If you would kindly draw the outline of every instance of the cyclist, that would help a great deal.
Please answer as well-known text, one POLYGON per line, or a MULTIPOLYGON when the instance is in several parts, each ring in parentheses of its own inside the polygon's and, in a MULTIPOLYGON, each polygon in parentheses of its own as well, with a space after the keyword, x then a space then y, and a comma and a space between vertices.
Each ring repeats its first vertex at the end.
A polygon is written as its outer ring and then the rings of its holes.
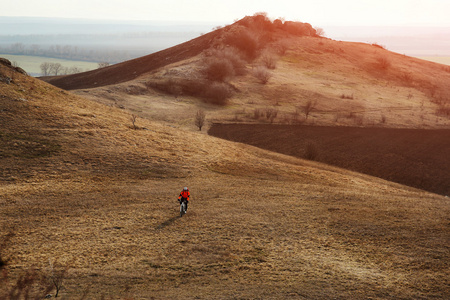
POLYGON ((190 195, 189 189, 186 187, 184 187, 182 191, 181 191, 179 196, 178 199, 179 202, 185 201, 186 205, 186 211, 187 213, 189 199, 190 195))

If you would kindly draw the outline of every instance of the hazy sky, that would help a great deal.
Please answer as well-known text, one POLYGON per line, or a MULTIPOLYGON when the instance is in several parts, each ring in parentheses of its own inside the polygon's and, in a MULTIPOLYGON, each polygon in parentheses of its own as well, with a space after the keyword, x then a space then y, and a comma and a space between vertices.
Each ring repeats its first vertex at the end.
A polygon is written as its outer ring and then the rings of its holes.
POLYGON ((234 20, 239 19, 247 15, 252 15, 256 12, 267 12, 269 17, 274 18, 282 17, 287 20, 307 22, 314 26, 341 25, 413 25, 450 26, 450 0, 162 0, 25 0, 0 0, 0 16, 28 16, 74 18, 136 20, 200 21, 217 23, 223 25, 231 24, 234 20))

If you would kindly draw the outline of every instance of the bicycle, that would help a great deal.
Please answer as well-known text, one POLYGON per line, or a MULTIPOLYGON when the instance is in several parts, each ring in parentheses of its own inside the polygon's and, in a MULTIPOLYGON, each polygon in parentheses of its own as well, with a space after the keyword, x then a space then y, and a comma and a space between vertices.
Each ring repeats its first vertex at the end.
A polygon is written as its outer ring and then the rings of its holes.
POLYGON ((183 200, 179 200, 180 204, 180 217, 182 217, 186 212, 186 201, 184 198, 183 200))

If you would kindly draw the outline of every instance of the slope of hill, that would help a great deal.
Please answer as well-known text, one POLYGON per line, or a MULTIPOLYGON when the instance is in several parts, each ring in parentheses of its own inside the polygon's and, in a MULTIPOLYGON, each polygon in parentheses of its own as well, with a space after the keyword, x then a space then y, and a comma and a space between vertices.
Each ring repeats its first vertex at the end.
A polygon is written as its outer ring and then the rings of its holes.
POLYGON ((309 24, 268 20, 261 16, 249 17, 185 43, 154 54, 99 70, 68 76, 43 79, 57 86, 88 95, 101 102, 136 110, 143 116, 153 118, 163 115, 171 122, 184 123, 192 116, 179 114, 187 110, 192 111, 201 108, 207 111, 210 120, 216 122, 238 121, 243 122, 265 122, 260 116, 270 109, 277 112, 270 122, 288 124, 295 123, 338 126, 367 126, 425 128, 450 128, 450 97, 448 89, 450 82, 450 67, 391 52, 378 45, 336 41, 320 37, 309 24), (202 104, 203 102, 228 104, 221 108, 202 104), (175 101, 185 105, 172 105, 175 101), (213 85, 222 89, 211 89, 213 85))
MULTIPOLYGON (((306 149, 305 139, 299 137, 276 144, 280 127, 271 127, 269 124, 349 127, 348 132, 359 127, 376 127, 378 133, 384 132, 379 128, 450 129, 450 67, 391 52, 378 45, 336 41, 319 37, 309 24, 276 21, 272 22, 261 16, 247 18, 176 47, 132 61, 90 73, 58 78, 53 81, 75 88, 78 78, 91 83, 96 82, 90 75, 102 75, 107 86, 87 89, 79 89, 74 92, 104 104, 127 109, 136 115, 195 131, 194 121, 197 110, 205 110, 209 123, 238 123, 264 124, 264 136, 258 135, 259 141, 255 142, 251 132, 239 141, 291 154, 291 148, 306 149), (134 81, 124 74, 137 71, 134 81)), ((337 141, 333 129, 314 137, 316 144, 338 145, 344 141, 351 150, 342 152, 338 159, 326 159, 322 161, 384 178, 442 194, 448 194, 449 162, 448 131, 441 131, 441 138, 430 131, 419 131, 393 141, 383 141, 384 136, 394 138, 387 129, 376 144, 371 140, 374 151, 368 151, 367 138, 362 137, 350 144, 347 137, 337 141), (428 152, 422 149, 438 144, 433 160, 428 152), (420 147, 402 145, 394 150, 391 144, 399 141, 420 147), (433 136, 434 140, 427 145, 421 136, 433 136), (364 163, 356 162, 355 157, 364 157, 364 163)), ((335 147, 322 146, 321 157, 336 157, 335 147)), ((223 130, 230 127, 224 126, 220 136, 232 136, 223 130)), ((245 125, 239 134, 246 132, 245 125)), ((294 132, 299 127, 291 127, 294 132)))
POLYGON ((46 278, 53 274, 63 279, 64 287, 59 294, 68 299, 79 298, 144 299, 153 298, 222 299, 237 298, 292 299, 345 298, 447 298, 450 294, 448 284, 449 272, 449 199, 375 178, 218 139, 202 134, 141 118, 134 130, 128 112, 88 100, 15 72, 11 67, 0 65, 0 130, 1 146, 0 208, 2 288, 1 298, 28 290, 29 294, 42 298, 44 292, 55 293, 53 286, 46 290, 46 278), (188 214, 182 218, 177 217, 177 194, 184 185, 190 186, 192 200, 188 214))

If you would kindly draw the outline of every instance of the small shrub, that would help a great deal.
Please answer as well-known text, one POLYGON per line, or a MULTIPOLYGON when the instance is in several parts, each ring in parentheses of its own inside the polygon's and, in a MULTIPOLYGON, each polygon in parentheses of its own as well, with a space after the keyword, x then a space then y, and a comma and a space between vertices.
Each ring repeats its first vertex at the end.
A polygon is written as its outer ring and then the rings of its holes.
POLYGON ((264 115, 263 111, 260 109, 254 109, 254 111, 253 118, 257 120, 264 115))
POLYGON ((372 46, 382 49, 386 49, 386 46, 378 44, 379 43, 372 43, 372 46))
POLYGON ((379 56, 381 57, 377 57, 377 67, 382 70, 387 70, 391 65, 390 61, 384 56, 379 56))
POLYGON ((342 94, 341 97, 341 99, 349 99, 353 100, 354 99, 354 95, 353 94, 349 95, 345 94, 342 94))
POLYGON ((308 159, 309 160, 314 160, 318 158, 319 153, 317 144, 311 141, 308 141, 305 146, 304 158, 308 159))
POLYGON ((271 108, 267 108, 265 111, 265 113, 267 120, 269 120, 272 124, 275 118, 276 118, 278 114, 278 110, 276 109, 271 108))
POLYGON ((254 77, 258 79, 262 84, 266 84, 272 76, 272 75, 268 70, 267 68, 262 66, 259 66, 255 68, 253 72, 254 77))
POLYGON ((246 63, 242 56, 241 52, 236 48, 234 47, 225 47, 227 48, 219 49, 210 49, 206 51, 205 52, 205 56, 208 58, 215 58, 221 60, 228 60, 233 66, 233 70, 236 76, 237 75, 244 75, 245 73, 245 67, 246 63))
POLYGON ((258 38, 247 29, 242 29, 235 33, 231 33, 225 37, 225 43, 236 48, 242 52, 247 60, 250 61, 254 60, 257 57, 259 48, 258 38))
POLYGON ((289 42, 287 39, 283 39, 285 40, 281 40, 274 45, 275 50, 277 54, 281 56, 285 55, 289 48, 290 43, 289 42))
POLYGON ((147 88, 151 88, 159 90, 163 92, 171 94, 176 96, 176 97, 182 94, 192 96, 200 96, 204 92, 205 86, 210 83, 206 80, 192 79, 182 79, 180 78, 175 80, 171 78, 159 81, 150 81, 146 83, 147 88))
POLYGON ((445 106, 443 105, 439 107, 436 112, 438 116, 439 115, 450 117, 450 106, 445 106))
POLYGON ((235 75, 233 65, 228 59, 213 57, 210 58, 205 61, 205 66, 203 72, 206 78, 213 81, 218 81, 222 82, 231 77, 235 75))
POLYGON ((230 87, 226 84, 221 82, 213 82, 212 84, 205 86, 204 97, 206 98, 206 102, 215 104, 220 105, 226 105, 227 103, 227 99, 232 96, 232 91, 230 87))
POLYGON ((325 36, 325 32, 323 28, 318 27, 314 27, 315 31, 316 31, 316 35, 320 37, 324 37, 325 36))
POLYGON ((283 25, 283 27, 284 31, 297 36, 317 36, 316 30, 309 24, 307 23, 298 22, 290 21, 285 21, 283 25))
POLYGON ((274 54, 269 52, 265 52, 261 57, 261 61, 265 67, 272 70, 276 68, 277 58, 274 54))
POLYGON ((404 85, 408 86, 412 86, 413 84, 413 78, 412 74, 408 72, 405 72, 400 75, 400 79, 404 85))

